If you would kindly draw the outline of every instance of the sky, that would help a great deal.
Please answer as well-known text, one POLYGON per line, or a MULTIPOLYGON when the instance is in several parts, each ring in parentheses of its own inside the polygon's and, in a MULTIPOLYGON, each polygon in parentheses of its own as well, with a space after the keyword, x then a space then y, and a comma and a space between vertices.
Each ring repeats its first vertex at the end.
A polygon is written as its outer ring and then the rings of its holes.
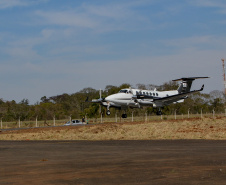
POLYGON ((124 83, 128 83, 135 87, 137 83, 161 85, 165 82, 183 77, 208 76, 212 78, 195 80, 191 89, 198 89, 205 83, 204 93, 209 93, 214 90, 224 91, 223 78, 222 58, 226 57, 226 0, 220 0, 102 0, 0 0, 0 97, 5 101, 14 101, 19 102, 23 99, 28 99, 31 105, 37 102, 44 96, 49 97, 65 93, 72 94, 88 87, 96 89, 104 89, 108 85, 118 86, 124 83))

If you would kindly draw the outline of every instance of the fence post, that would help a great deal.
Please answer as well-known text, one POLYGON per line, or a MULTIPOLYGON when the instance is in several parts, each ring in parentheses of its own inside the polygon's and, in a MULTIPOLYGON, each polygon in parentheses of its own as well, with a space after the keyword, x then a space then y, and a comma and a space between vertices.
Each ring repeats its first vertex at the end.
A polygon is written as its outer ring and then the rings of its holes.
POLYGON ((1 130, 2 128, 2 116, 1 118, 1 130))
POLYGON ((133 110, 132 113, 132 123, 134 121, 133 118, 133 110))
POLYGON ((20 116, 18 122, 19 120, 19 129, 20 127, 20 116))
POLYGON ((102 111, 101 113, 101 124, 102 122, 102 111))
POLYGON ((190 108, 188 110, 188 117, 189 119, 189 114, 190 108))
POLYGON ((177 109, 175 109, 175 121, 177 118, 176 117, 176 113, 177 109))
POLYGON ((87 114, 85 114, 85 123, 86 125, 88 121, 87 117, 87 114))
POLYGON ((55 125, 55 114, 53 117, 54 127, 55 125))
POLYGON ((38 116, 36 116, 36 127, 38 127, 38 116))
POLYGON ((71 117, 72 115, 69 116, 70 124, 72 124, 72 118, 71 117))

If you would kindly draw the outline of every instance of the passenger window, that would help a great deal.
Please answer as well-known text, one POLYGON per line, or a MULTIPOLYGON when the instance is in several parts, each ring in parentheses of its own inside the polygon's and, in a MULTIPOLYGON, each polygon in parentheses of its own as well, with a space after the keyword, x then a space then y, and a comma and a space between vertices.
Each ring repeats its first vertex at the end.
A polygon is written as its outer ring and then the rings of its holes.
POLYGON ((150 91, 150 96, 152 96, 152 93, 150 91))
POLYGON ((158 96, 158 93, 156 93, 156 96, 158 96))
POLYGON ((155 93, 153 93, 153 96, 155 96, 155 93))

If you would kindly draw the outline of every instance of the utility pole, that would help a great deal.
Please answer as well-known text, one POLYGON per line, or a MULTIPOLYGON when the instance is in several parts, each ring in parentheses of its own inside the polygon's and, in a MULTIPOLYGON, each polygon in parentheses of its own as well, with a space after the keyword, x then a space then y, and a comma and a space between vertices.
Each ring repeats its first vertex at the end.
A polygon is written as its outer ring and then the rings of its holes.
POLYGON ((224 93, 226 96, 226 82, 225 69, 224 59, 220 59, 222 60, 223 69, 223 73, 224 85, 224 93))

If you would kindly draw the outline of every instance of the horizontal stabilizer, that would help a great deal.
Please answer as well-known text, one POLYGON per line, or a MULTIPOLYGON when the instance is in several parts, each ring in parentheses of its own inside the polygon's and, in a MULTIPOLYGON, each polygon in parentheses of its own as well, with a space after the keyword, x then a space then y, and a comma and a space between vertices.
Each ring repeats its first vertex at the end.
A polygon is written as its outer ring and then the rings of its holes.
POLYGON ((183 77, 185 78, 176 79, 171 81, 188 81, 192 80, 192 81, 196 79, 201 79, 208 78, 210 77, 183 77))

